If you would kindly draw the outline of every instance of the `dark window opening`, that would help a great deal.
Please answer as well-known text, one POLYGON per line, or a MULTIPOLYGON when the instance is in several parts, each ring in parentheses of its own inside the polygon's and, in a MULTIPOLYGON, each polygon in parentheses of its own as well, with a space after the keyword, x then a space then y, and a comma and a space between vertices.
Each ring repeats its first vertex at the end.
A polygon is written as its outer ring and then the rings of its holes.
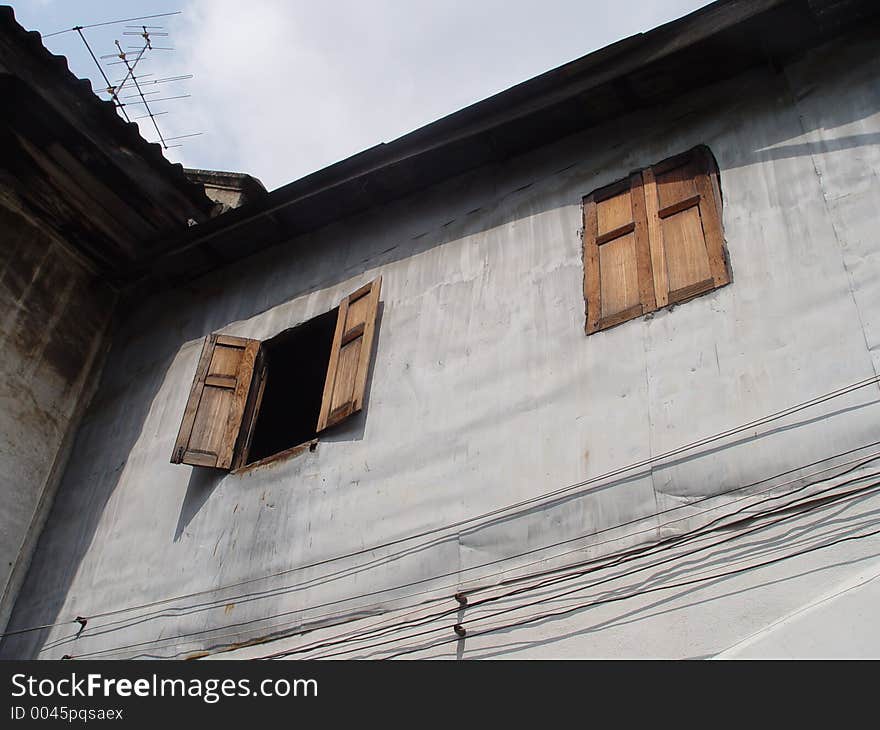
POLYGON ((262 343, 266 369, 265 388, 257 416, 247 462, 252 463, 299 445, 315 438, 338 313, 338 308, 285 331, 262 343))

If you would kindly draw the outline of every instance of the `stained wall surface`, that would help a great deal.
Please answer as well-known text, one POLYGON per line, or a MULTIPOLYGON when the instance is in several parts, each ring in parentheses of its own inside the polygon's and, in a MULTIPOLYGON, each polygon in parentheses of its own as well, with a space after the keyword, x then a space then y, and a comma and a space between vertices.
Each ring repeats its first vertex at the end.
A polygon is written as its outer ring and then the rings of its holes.
POLYGON ((68 444, 65 439, 89 391, 93 365, 104 341, 115 296, 111 290, 97 281, 71 254, 19 215, 0 207, 0 297, 3 303, 0 330, 0 444, 0 495, 0 584, 4 597, 0 609, 0 626, 6 623, 17 587, 25 573, 29 556, 54 492, 55 471, 63 464, 68 444))
MULTIPOLYGON (((674 562, 648 566, 637 580, 615 567, 616 600, 591 611, 537 589, 527 595, 570 613, 429 648, 421 656, 717 656, 857 580, 877 553, 877 499, 868 490, 839 503, 821 500, 869 484, 879 439, 877 385, 846 392, 761 423, 762 418, 877 374, 880 326, 880 256, 877 252, 876 213, 880 206, 880 59, 877 37, 860 36, 817 51, 778 72, 763 68, 669 104, 566 139, 296 240, 143 303, 120 327, 98 390, 79 431, 60 490, 15 610, 11 629, 67 620, 53 629, 19 634, 3 641, 3 656, 180 657, 198 655, 304 628, 350 621, 313 635, 331 639, 370 621, 396 619, 426 600, 449 609, 456 589, 483 585, 496 592, 502 579, 679 537, 743 508, 754 513, 804 496, 817 500, 815 509, 798 506, 792 523, 730 523, 723 535, 743 539, 694 557, 679 545, 674 562), (261 340, 333 308, 341 298, 381 273, 383 280, 375 353, 364 411, 294 458, 230 475, 168 463, 203 340, 214 330, 261 340), (718 159, 732 284, 691 301, 586 337, 584 330, 581 199, 591 191, 702 142, 718 159), (752 426, 677 453, 679 447, 754 421, 752 426), (70 618, 108 612, 79 635, 70 618), (659 587, 704 578, 666 597, 659 587), (598 479, 631 463, 640 467, 598 479)), ((809 654, 810 644, 787 638, 792 655, 809 654)), ((301 639, 248 649, 253 654, 296 645, 301 639)), ((451 634, 449 615, 423 624, 451 634)), ((426 640, 399 637, 398 649, 426 640)), ((510 611, 536 614, 539 604, 510 611)))

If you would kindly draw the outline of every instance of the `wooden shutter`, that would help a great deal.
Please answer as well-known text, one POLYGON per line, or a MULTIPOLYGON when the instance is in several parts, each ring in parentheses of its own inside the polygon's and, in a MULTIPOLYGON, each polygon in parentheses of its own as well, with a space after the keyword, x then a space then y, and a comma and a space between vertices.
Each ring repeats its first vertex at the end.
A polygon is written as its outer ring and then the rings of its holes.
POLYGON ((232 466, 253 375, 255 362, 260 346, 260 341, 224 335, 211 334, 206 340, 199 362, 171 460, 171 462, 227 469, 232 466))
POLYGON ((268 373, 264 347, 260 347, 256 357, 252 382, 243 415, 239 441, 235 450, 232 468, 237 469, 247 464, 254 433, 259 412, 265 390, 268 373))
POLYGON ((652 278, 644 194, 641 173, 634 173, 628 179, 596 191, 584 199, 584 259, 585 273, 584 286, 587 309, 587 334, 609 327, 655 309, 654 283, 652 278))
POLYGON ((700 147, 646 169, 643 173, 655 294, 658 307, 682 301, 730 282, 724 257, 717 170, 708 149, 700 147))
POLYGON ((340 303, 336 326, 317 428, 317 433, 336 424, 362 409, 379 301, 381 281, 379 277, 356 291, 340 303))

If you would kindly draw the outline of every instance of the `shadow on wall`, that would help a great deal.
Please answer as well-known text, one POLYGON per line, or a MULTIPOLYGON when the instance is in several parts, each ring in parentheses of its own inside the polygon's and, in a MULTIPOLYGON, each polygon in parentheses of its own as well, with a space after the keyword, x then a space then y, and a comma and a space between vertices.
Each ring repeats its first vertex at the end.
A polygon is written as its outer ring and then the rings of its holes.
MULTIPOLYGON (((59 615, 134 445, 142 435, 147 416, 172 364, 183 346, 233 322, 242 321, 286 302, 319 291, 458 239, 561 207, 576 206, 591 189, 612 181, 604 171, 617 170, 630 159, 635 167, 656 161, 634 156, 641 150, 669 151, 671 130, 679 129, 680 151, 707 140, 681 136, 681 113, 672 106, 653 117, 641 113, 594 131, 578 134, 516 160, 462 176, 426 192, 271 249, 137 306, 120 326, 96 396, 77 435, 72 455, 9 625, 11 631, 73 618, 59 615), (557 181, 562 175, 576 181, 561 198, 528 185, 542 179, 557 181), (412 235, 389 247, 387 220, 401 221, 401 229, 412 228, 412 235), (610 142, 595 150, 597 135, 610 142), (321 243, 336 240, 333 247, 321 243)), ((780 132, 778 139, 757 139, 753 149, 736 149, 737 160, 719 159, 723 184, 725 169, 786 157, 879 143, 877 134, 844 136, 833 144, 784 143, 810 130, 791 130, 783 136, 783 124, 764 124, 768 134, 780 132)), ((175 531, 168 530, 178 540, 192 520, 207 503, 223 476, 192 472, 175 531)), ((4 638, 0 654, 9 657, 37 656, 50 633, 44 629, 4 638)), ((863 108, 841 104, 825 110, 824 127, 834 129, 875 113, 866 99, 863 108)), ((751 74, 689 98, 688 103, 694 109, 696 97, 707 119, 719 97, 731 98, 730 89, 755 81, 751 74)), ((321 439, 328 441, 361 440, 368 411, 368 400, 362 413, 321 439)), ((772 119, 779 109, 763 106, 761 113, 772 119)), ((571 230, 571 247, 578 247, 578 230, 571 230)), ((785 82, 781 76, 770 80, 770 89, 785 82)), ((766 72, 760 71, 757 79, 766 86, 766 72)), ((197 575, 204 567, 194 563, 190 569, 197 575)))
POLYGON ((819 142, 799 143, 776 146, 758 150, 753 153, 754 161, 761 162, 768 162, 776 160, 799 157, 807 157, 811 156, 863 147, 870 147, 880 145, 880 133, 848 135, 831 140, 819 142))
POLYGON ((189 480, 174 535, 174 542, 178 542, 192 520, 207 501, 218 485, 226 475, 224 471, 213 469, 192 467, 189 480))

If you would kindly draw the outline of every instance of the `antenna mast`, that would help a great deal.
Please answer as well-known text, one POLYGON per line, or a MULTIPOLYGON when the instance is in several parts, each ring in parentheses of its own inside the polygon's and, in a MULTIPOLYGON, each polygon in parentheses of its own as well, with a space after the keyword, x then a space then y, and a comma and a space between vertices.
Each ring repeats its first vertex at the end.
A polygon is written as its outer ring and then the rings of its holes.
POLYGON ((153 74, 136 74, 136 70, 142 61, 147 61, 154 51, 174 51, 172 47, 154 45, 154 38, 167 38, 170 34, 161 26, 129 25, 125 27, 136 30, 123 31, 122 35, 139 36, 142 40, 141 44, 127 47, 134 52, 124 50, 119 40, 114 40, 116 52, 101 56, 100 59, 118 58, 118 61, 101 63, 83 31, 92 28, 124 24, 129 22, 178 15, 181 11, 82 25, 42 36, 46 38, 69 32, 76 32, 98 69, 106 85, 99 93, 106 93, 120 114, 129 122, 149 118, 163 148, 181 147, 183 143, 168 145, 170 141, 200 136, 204 132, 197 132, 169 137, 164 136, 156 117, 167 114, 167 110, 155 111, 151 104, 191 97, 188 93, 152 99, 146 99, 149 95, 161 93, 157 91, 143 91, 144 86, 183 81, 194 78, 192 73, 156 79, 144 80, 153 74), (126 74, 118 81, 112 84, 103 66, 125 65, 126 74), (132 105, 143 105, 147 114, 131 118, 125 107, 132 105), (132 85, 137 93, 127 96, 120 96, 120 92, 132 85), (135 98, 136 101, 122 101, 135 98))

